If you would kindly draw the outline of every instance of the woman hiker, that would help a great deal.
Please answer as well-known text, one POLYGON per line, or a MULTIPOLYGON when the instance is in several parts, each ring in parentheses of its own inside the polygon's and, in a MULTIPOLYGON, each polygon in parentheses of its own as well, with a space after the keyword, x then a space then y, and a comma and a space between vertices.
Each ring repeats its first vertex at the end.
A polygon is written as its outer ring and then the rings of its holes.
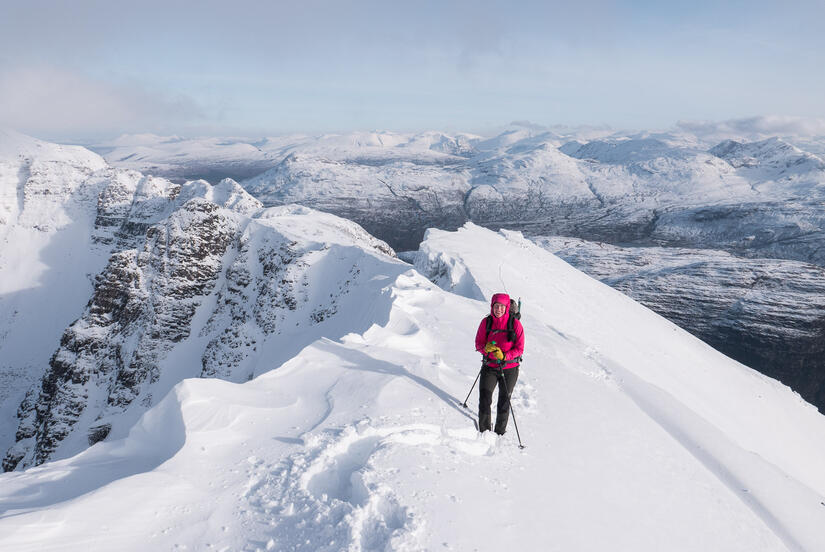
POLYGON ((511 395, 518 378, 520 362, 524 347, 524 334, 522 325, 515 315, 510 317, 510 296, 502 292, 493 295, 491 302, 491 314, 482 320, 477 331, 475 342, 476 350, 484 355, 484 359, 479 382, 479 432, 491 430, 491 406, 493 391, 499 386, 495 432, 502 436, 505 432, 509 416, 509 401, 508 390, 511 395))

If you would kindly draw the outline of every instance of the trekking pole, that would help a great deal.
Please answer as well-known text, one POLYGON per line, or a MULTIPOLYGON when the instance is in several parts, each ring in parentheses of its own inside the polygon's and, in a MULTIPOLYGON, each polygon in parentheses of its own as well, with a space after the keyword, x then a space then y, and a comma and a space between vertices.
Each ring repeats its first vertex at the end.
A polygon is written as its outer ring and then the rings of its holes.
POLYGON ((467 401, 475 386, 478 381, 479 378, 481 373, 481 369, 480 369, 474 382, 465 400, 462 404, 465 408, 469 408, 467 404, 467 401))
MULTIPOLYGON (((482 360, 482 365, 472 386, 467 396, 462 404, 465 408, 469 408, 467 404, 467 401, 475 386, 478 381, 479 378, 482 370, 483 370, 485 363, 483 359, 482 360)), ((495 344, 495 340, 491 343, 495 344)))
POLYGON ((514 410, 513 410, 510 398, 510 392, 507 385, 506 378, 504 377, 503 368, 499 364, 499 373, 502 380, 502 383, 507 394, 508 404, 511 415, 512 414, 514 425, 516 432, 519 444, 519 448, 522 449, 526 448, 521 441, 514 410))

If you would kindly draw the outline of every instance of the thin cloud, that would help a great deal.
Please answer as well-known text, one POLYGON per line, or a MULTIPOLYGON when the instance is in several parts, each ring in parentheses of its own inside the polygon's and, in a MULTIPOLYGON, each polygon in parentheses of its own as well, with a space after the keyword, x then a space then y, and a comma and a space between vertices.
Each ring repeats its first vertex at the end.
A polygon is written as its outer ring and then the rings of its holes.
POLYGON ((129 132, 160 132, 205 120, 204 110, 192 99, 184 96, 174 97, 151 92, 138 84, 109 82, 83 74, 49 66, 40 65, 36 67, 21 67, 3 70, 0 74, 0 124, 40 137, 50 139, 90 139, 129 132))
POLYGON ((825 136, 825 119, 770 115, 728 120, 720 122, 694 121, 680 121, 675 125, 678 129, 692 133, 699 137, 707 139, 720 139, 740 137, 750 139, 758 139, 771 136, 783 136, 806 137, 825 136))

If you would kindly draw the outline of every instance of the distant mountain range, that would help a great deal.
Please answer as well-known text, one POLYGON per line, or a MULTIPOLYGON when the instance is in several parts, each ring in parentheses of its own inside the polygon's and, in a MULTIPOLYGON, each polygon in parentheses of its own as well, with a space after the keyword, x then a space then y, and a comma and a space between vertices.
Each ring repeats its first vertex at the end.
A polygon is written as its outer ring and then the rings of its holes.
MULTIPOLYGON (((625 278, 622 289, 731 355, 792 385, 825 410, 825 382, 815 375, 825 370, 825 360, 815 344, 824 342, 825 315, 818 300, 825 260, 825 137, 772 136, 683 127, 669 132, 616 133, 602 129, 567 130, 515 126, 493 137, 433 132, 410 134, 382 132, 316 136, 291 136, 251 141, 224 139, 189 140, 151 136, 125 137, 99 148, 110 163, 182 179, 214 175, 239 177, 242 186, 265 205, 299 203, 349 218, 399 250, 416 249, 427 227, 454 229, 469 220, 486 227, 518 229, 533 237, 566 236, 599 243, 648 248, 643 256, 668 258, 668 248, 693 249, 698 256, 711 253, 702 272, 683 271, 679 277, 721 298, 731 296, 731 273, 742 283, 770 281, 760 277, 766 267, 775 267, 784 286, 799 280, 794 294, 773 293, 775 307, 790 315, 801 301, 808 304, 802 333, 783 327, 787 321, 763 304, 741 320, 717 316, 718 307, 690 296, 666 307, 650 290, 642 294, 640 283, 630 286, 625 278), (732 253, 719 258, 713 251, 732 253), (756 259, 776 260, 761 265, 756 259), (793 360, 781 352, 793 351, 793 360)), ((618 253, 611 261, 601 248, 586 247, 566 257, 577 266, 616 285, 628 267, 618 268, 628 256, 618 253)))
MULTIPOLYGON (((297 202, 348 216, 399 250, 416 248, 426 226, 455 227, 468 220, 492 227, 501 225, 527 230, 530 234, 575 236, 596 241, 726 249, 744 256, 786 258, 822 265, 825 261, 822 240, 825 163, 820 157, 795 146, 786 138, 770 138, 755 142, 727 140, 712 145, 685 133, 610 135, 584 141, 575 133, 567 135, 520 128, 487 139, 473 135, 366 133, 338 136, 298 136, 247 142, 228 140, 188 140, 154 137, 124 137, 99 149, 111 164, 189 180, 222 171, 237 178, 268 168, 241 184, 266 205, 297 202)), ((809 138, 804 141, 809 146, 819 143, 809 138)))

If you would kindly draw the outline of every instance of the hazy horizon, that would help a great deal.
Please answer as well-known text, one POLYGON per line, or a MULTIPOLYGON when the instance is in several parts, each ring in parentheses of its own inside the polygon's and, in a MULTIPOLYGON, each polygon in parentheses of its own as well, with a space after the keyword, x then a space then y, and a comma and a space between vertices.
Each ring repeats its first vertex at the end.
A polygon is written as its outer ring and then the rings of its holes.
POLYGON ((378 129, 411 132, 432 129, 481 133, 518 120, 540 125, 607 126, 616 129, 665 129, 686 121, 690 124, 746 119, 764 115, 797 120, 825 120, 825 75, 822 71, 825 36, 818 27, 825 16, 825 4, 812 0, 798 0, 780 5, 766 1, 663 3, 590 0, 573 5, 561 2, 425 1, 410 5, 371 1, 346 4, 324 0, 310 0, 301 3, 240 1, 229 6, 217 1, 167 3, 151 0, 137 4, 32 0, 25 3, 0 5, 0 124, 46 139, 92 142, 128 133, 198 136, 254 136, 331 133, 378 129))

